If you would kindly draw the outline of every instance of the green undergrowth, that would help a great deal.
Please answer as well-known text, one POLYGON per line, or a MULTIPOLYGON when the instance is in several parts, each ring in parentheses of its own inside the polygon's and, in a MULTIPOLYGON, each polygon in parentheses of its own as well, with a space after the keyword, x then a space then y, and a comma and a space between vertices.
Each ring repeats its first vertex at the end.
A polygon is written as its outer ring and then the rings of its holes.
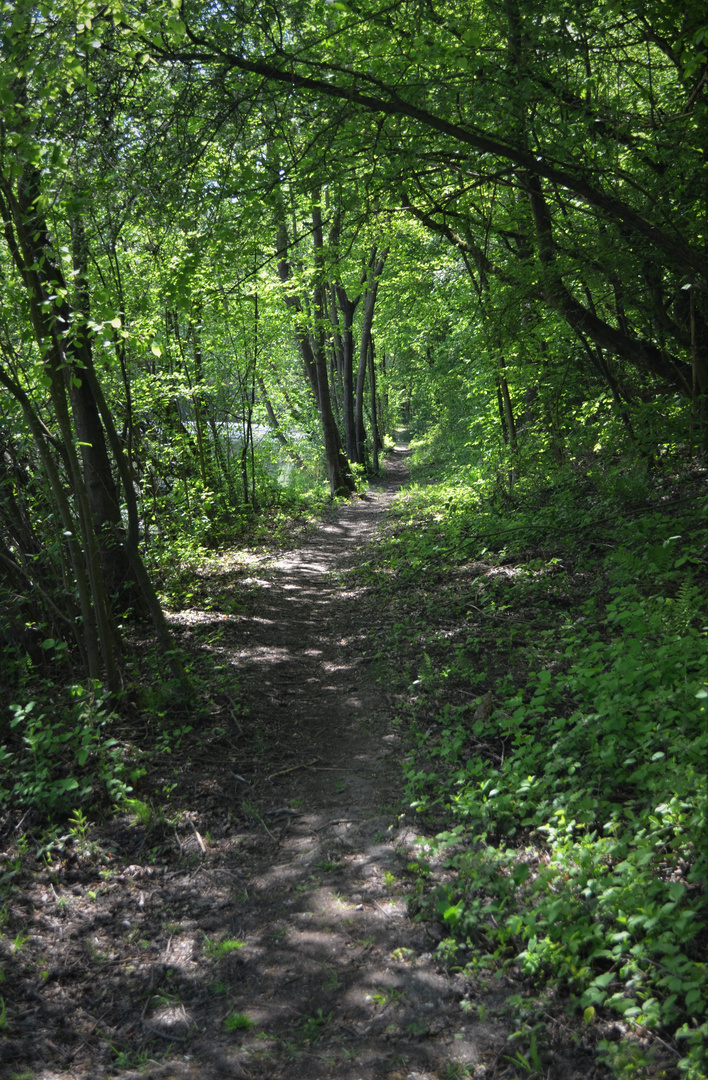
POLYGON ((324 484, 313 480, 311 486, 298 489, 270 487, 263 495, 262 500, 239 514, 234 514, 220 522, 220 528, 193 529, 172 532, 165 530, 154 538, 145 552, 145 561, 152 574, 163 602, 170 606, 180 603, 182 598, 180 582, 219 568, 226 550, 233 559, 235 552, 241 552, 247 562, 256 550, 269 550, 295 543, 331 510, 331 500, 324 484))
POLYGON ((401 718, 410 725, 412 749, 405 767, 408 801, 437 836, 430 851, 445 860, 444 884, 426 886, 426 875, 416 874, 415 902, 423 915, 441 920, 448 936, 441 949, 451 964, 472 971, 511 967, 527 982, 531 1002, 553 999, 595 1033, 599 1053, 617 1075, 705 1077, 708 1028, 706 793, 708 742, 707 562, 708 508, 704 474, 697 470, 674 474, 606 463, 501 492, 473 477, 415 487, 400 498, 395 523, 361 573, 394 614, 384 632, 377 631, 374 651, 380 674, 397 683, 401 718), (667 1056, 660 1074, 638 1059, 637 1037, 649 1038, 667 1056), (627 1037, 622 1050, 601 1035, 610 1022, 620 1023, 627 1037))
POLYGON ((76 684, 67 687, 43 686, 33 699, 10 705, 9 719, 0 729, 5 741, 0 747, 0 811, 33 808, 50 817, 67 813, 69 809, 102 800, 122 802, 145 771, 137 762, 132 748, 115 733, 117 718, 108 696, 98 684, 89 687, 76 684))
POLYGON ((155 541, 151 553, 153 576, 163 608, 175 612, 199 610, 208 617, 190 624, 190 649, 175 646, 188 678, 188 693, 172 678, 160 650, 146 647, 145 626, 126 617, 122 624, 121 692, 110 696, 97 681, 76 681, 76 661, 69 643, 52 638, 44 641, 37 657, 0 649, 0 666, 7 677, 0 685, 0 816, 9 812, 24 821, 30 811, 33 823, 63 820, 76 808, 108 815, 113 808, 123 809, 129 796, 138 793, 161 797, 152 780, 156 759, 188 755, 191 747, 227 743, 239 726, 240 696, 236 678, 216 651, 230 626, 229 618, 243 612, 243 579, 269 552, 296 542, 337 510, 320 492, 290 487, 238 526, 240 547, 215 552, 193 537, 167 547, 155 541))
POLYGON ((161 679, 161 656, 147 653, 140 669, 134 662, 124 668, 124 690, 112 696, 97 681, 80 683, 48 679, 26 666, 23 684, 15 689, 15 699, 0 710, 0 818, 31 822, 34 827, 63 821, 76 809, 104 817, 127 808, 138 793, 162 801, 178 786, 163 779, 198 746, 217 746, 229 741, 241 708, 238 682, 216 666, 209 647, 215 632, 208 623, 205 638, 183 653, 190 682, 190 695, 186 699, 175 682, 161 679))

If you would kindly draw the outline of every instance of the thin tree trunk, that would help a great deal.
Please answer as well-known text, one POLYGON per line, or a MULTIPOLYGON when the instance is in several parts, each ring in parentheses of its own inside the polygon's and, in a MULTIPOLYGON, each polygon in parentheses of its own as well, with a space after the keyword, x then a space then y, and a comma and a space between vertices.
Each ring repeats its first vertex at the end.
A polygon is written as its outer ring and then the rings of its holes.
POLYGON ((171 325, 176 339, 194 411, 194 418, 198 457, 202 482, 204 487, 208 488, 208 478, 204 445, 203 421, 202 417, 198 390, 194 388, 200 382, 200 363, 195 360, 195 380, 192 380, 179 326, 179 317, 177 312, 166 312, 166 325, 171 325))
POLYGON ((355 422, 357 461, 362 463, 364 459, 364 446, 366 439, 363 416, 364 387, 369 347, 373 323, 374 311, 379 281, 390 248, 386 247, 376 260, 376 247, 373 247, 369 263, 369 272, 366 292, 364 296, 364 312, 361 333, 355 407, 355 422))
POLYGON ((271 402, 262 376, 257 376, 257 382, 263 402, 273 434, 278 441, 288 452, 295 462, 300 468, 304 468, 304 463, 288 438, 283 431, 274 410, 271 402))
POLYGON ((560 313, 574 330, 581 332, 598 346, 619 355, 638 367, 657 374, 690 395, 691 391, 691 369, 681 360, 672 356, 649 341, 625 335, 582 305, 566 286, 555 259, 552 219, 539 178, 527 173, 523 179, 530 203, 536 232, 538 257, 543 271, 543 288, 546 301, 560 313))
POLYGON ((119 644, 107 597, 99 550, 87 492, 76 449, 67 402, 67 383, 76 378, 74 367, 68 363, 57 333, 56 308, 48 302, 44 286, 52 254, 48 243, 45 223, 37 214, 36 201, 39 195, 37 171, 30 167, 19 181, 20 193, 16 198, 8 181, 1 178, 0 211, 3 215, 5 234, 11 254, 24 283, 35 337, 44 355, 45 372, 50 383, 49 389, 63 443, 62 451, 76 504, 78 521, 107 687, 114 692, 120 687, 115 655, 119 644), (46 241, 44 250, 41 243, 42 236, 46 241))
POLYGON ((341 336, 342 348, 342 408, 347 456, 353 461, 357 460, 357 450, 354 405, 354 338, 353 323, 356 310, 361 298, 360 294, 355 300, 350 300, 342 286, 336 283, 335 288, 338 305, 343 317, 343 328, 341 336))
MULTIPOLYGON (((91 313, 88 279, 89 251, 82 218, 77 214, 70 219, 76 304, 73 311, 66 300, 56 314, 59 324, 66 327, 83 320, 84 326, 67 337, 67 355, 75 362, 72 376, 67 381, 73 421, 80 447, 84 481, 100 549, 101 561, 107 592, 117 597, 121 606, 136 599, 128 584, 129 564, 122 541, 123 528, 118 487, 113 476, 104 431, 90 386, 82 376, 83 368, 92 364, 92 349, 86 326, 91 313)), ((58 280, 45 283, 56 289, 56 285, 66 288, 57 264, 51 266, 52 277, 58 280)), ((45 247, 49 247, 49 235, 44 233, 45 247)), ((47 229, 44 221, 38 217, 40 228, 47 229)), ((47 258, 44 264, 47 269, 51 264, 47 258)))
MULTIPOLYGON (((518 477, 517 452, 517 432, 509 387, 503 371, 499 370, 498 385, 500 390, 508 435, 508 441, 512 462, 508 477, 509 485, 509 492, 511 492, 518 477)), ((505 367, 504 361, 500 359, 499 364, 501 369, 505 367)))
POLYGON ((377 474, 379 470, 379 452, 380 444, 377 411, 376 381, 375 366, 375 357, 373 337, 370 340, 369 361, 370 400, 371 414, 373 468, 377 474))
MULTIPOLYGON (((295 325, 296 337, 305 369, 318 407, 323 435, 327 472, 332 494, 349 494, 355 490, 355 484, 348 471, 348 463, 342 451, 341 443, 331 407, 326 361, 323 348, 318 348, 317 337, 322 337, 322 304, 315 303, 315 317, 320 319, 320 327, 315 329, 314 336, 310 336, 299 298, 291 294, 285 296, 286 304, 296 316, 295 325)), ((292 272, 285 256, 287 249, 287 235, 282 224, 278 236, 278 253, 281 257, 278 264, 279 275, 283 284, 288 284, 292 272)), ((315 246, 322 247, 321 213, 318 208, 313 208, 313 224, 315 228, 315 246)))
POLYGON ((79 598, 83 635, 83 643, 87 659, 88 673, 91 678, 101 679, 101 663, 94 610, 86 567, 77 538, 78 529, 57 468, 47 445, 47 434, 27 395, 21 387, 0 368, 0 382, 15 398, 21 406, 25 419, 34 439, 59 511, 63 528, 63 538, 69 553, 69 558, 79 598))

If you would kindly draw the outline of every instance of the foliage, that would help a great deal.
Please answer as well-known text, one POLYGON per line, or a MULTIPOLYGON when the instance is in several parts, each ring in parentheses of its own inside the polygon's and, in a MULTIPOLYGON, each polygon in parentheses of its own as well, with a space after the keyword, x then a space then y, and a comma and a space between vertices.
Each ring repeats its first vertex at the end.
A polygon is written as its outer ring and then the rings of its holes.
POLYGON ((656 455, 677 439, 705 442, 706 341, 703 174, 706 16, 699 4, 633 7, 618 18, 612 5, 549 3, 541 14, 514 3, 498 8, 468 2, 442 17, 418 2, 394 10, 312 2, 223 11, 219 4, 158 2, 151 8, 24 2, 1 12, 0 253, 0 390, 3 400, 0 477, 0 632, 9 668, 38 650, 34 634, 65 640, 77 670, 117 691, 121 681, 115 618, 151 616, 171 674, 186 690, 150 578, 174 558, 186 565, 251 528, 259 512, 307 492, 350 490, 357 478, 350 464, 375 470, 379 445, 401 407, 444 453, 468 464, 488 452, 510 488, 576 453, 575 427, 603 428, 604 445, 634 445, 656 455))
MULTIPOLYGON (((705 858, 698 841, 705 816, 705 502, 698 454, 708 445, 708 268, 705 257, 708 27, 702 4, 518 4, 398 5, 298 2, 237 6, 158 0, 149 6, 21 0, 0 10, 0 398, 0 657, 3 673, 0 803, 60 815, 98 799, 123 800, 140 773, 117 734, 121 687, 157 727, 157 752, 176 751, 192 727, 172 705, 196 698, 162 610, 209 599, 197 572, 237 538, 276 543, 377 468, 378 448, 400 417, 417 437, 417 487, 370 574, 379 589, 424 589, 420 610, 403 609, 381 645, 379 663, 395 663, 416 727, 419 758, 408 769, 409 794, 421 813, 437 817, 457 883, 427 902, 451 931, 443 950, 452 963, 459 938, 484 947, 490 963, 514 959, 529 978, 556 978, 577 1004, 682 1036, 695 1062, 706 991, 699 924, 705 858), (149 675, 123 647, 147 617, 162 650, 149 675)), ((536 1064, 534 1043, 514 1064, 536 1064)))
POLYGON ((209 958, 217 960, 223 958, 233 952, 241 949, 246 945, 244 940, 227 938, 220 941, 216 941, 205 937, 204 944, 204 949, 206 954, 209 958))
POLYGON ((145 771, 131 762, 125 746, 108 732, 116 719, 105 694, 100 687, 85 687, 77 683, 64 691, 55 689, 42 698, 41 704, 34 700, 10 706, 12 717, 2 733, 7 740, 0 749, 0 805, 7 807, 34 807, 51 816, 65 812, 71 807, 94 805, 101 800, 120 801, 132 790, 132 785, 145 771))
POLYGON ((470 468, 461 480, 415 488, 402 500, 398 522, 365 572, 381 588, 409 601, 416 588, 416 618, 394 625, 379 643, 379 663, 389 665, 394 655, 410 661, 397 675, 407 699, 415 751, 405 769, 409 801, 425 821, 438 826, 431 851, 446 855, 451 882, 427 891, 415 874, 414 902, 448 929, 447 961, 471 971, 513 963, 536 986, 554 985, 576 1010, 603 1017, 619 1013, 630 1026, 673 1034, 686 1073, 700 1076, 701 1041, 708 1015, 708 974, 704 954, 707 859, 708 665, 704 550, 708 531, 708 502, 685 473, 684 485, 669 471, 650 474, 621 461, 603 471, 598 450, 594 461, 529 482, 498 504, 493 479, 470 468))

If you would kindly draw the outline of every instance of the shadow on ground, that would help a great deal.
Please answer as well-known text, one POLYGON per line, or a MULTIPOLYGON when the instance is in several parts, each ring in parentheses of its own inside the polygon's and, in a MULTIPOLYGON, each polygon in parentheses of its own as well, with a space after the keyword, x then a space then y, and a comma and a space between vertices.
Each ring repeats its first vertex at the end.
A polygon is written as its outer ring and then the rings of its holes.
POLYGON ((383 688, 363 656, 371 610, 363 589, 348 584, 343 572, 362 556, 406 475, 404 447, 390 456, 386 479, 375 492, 342 508, 299 549, 253 563, 249 578, 235 573, 227 555, 209 583, 224 603, 210 611, 185 610, 170 617, 186 646, 207 651, 232 676, 247 710, 223 707, 215 718, 215 737, 205 733, 188 754, 163 757, 163 792, 172 787, 181 812, 142 823, 118 818, 71 847, 71 855, 39 870, 7 914, 27 938, 5 956, 7 1028, 0 1052, 2 1076, 48 1080, 109 1076, 169 1078, 268 1077, 357 1080, 491 1076, 505 1043, 506 1030, 487 1015, 509 992, 502 978, 486 989, 479 1008, 468 982, 447 973, 433 956, 438 939, 428 927, 408 919, 406 869, 416 852, 416 836, 401 810, 401 741, 383 688))

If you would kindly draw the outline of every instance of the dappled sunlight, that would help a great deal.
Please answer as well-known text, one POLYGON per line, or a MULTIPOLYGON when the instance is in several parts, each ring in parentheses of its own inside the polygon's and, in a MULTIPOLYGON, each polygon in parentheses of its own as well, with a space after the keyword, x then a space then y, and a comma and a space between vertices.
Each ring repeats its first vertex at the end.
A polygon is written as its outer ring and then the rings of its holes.
POLYGON ((47 1003, 90 1039, 94 1021, 93 978, 101 971, 102 1060, 109 1069, 119 1046, 167 1058, 170 1078, 210 1080, 218 1075, 306 1080, 374 1080, 393 1058, 418 1076, 433 1076, 441 1062, 473 1063, 499 1039, 492 1025, 472 1025, 460 1010, 455 980, 434 957, 437 935, 409 918, 406 894, 413 884, 407 863, 420 857, 418 836, 400 816, 400 773, 396 755, 401 736, 392 726, 384 689, 375 682, 361 652, 367 636, 358 608, 361 587, 340 589, 338 574, 349 565, 350 550, 372 534, 387 496, 374 500, 340 508, 339 526, 326 525, 326 544, 259 564, 256 572, 219 592, 210 580, 209 611, 190 604, 167 615, 172 626, 191 641, 192 654, 214 656, 239 679, 239 694, 211 702, 214 729, 190 743, 190 725, 160 731, 161 758, 153 773, 159 794, 149 803, 136 796, 130 821, 110 823, 102 832, 108 870, 104 881, 84 880, 79 888, 48 880, 35 882, 33 935, 50 953, 68 911, 77 934, 63 945, 80 975, 79 989, 57 970, 44 987, 47 1003), (220 597, 237 608, 233 613, 219 611, 220 597))

